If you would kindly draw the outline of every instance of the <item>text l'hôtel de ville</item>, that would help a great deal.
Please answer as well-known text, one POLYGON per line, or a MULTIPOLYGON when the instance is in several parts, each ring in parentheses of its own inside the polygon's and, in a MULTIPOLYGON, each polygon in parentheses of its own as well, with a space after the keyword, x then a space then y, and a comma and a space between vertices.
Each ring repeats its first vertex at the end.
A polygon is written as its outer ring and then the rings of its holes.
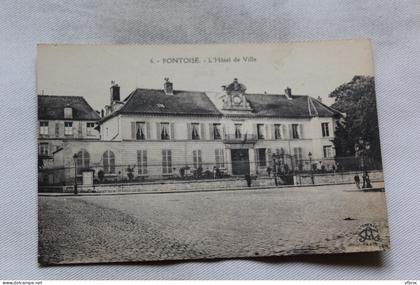
POLYGON ((151 58, 149 63, 156 64, 198 64, 207 63, 211 64, 226 63, 253 63, 257 62, 257 58, 253 56, 235 56, 223 57, 218 56, 214 57, 173 57, 151 58))

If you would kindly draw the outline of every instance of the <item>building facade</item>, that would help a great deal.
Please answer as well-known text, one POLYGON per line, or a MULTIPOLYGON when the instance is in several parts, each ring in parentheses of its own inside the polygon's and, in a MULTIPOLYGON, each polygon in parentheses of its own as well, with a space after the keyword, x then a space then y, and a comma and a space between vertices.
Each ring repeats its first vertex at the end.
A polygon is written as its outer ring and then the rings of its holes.
POLYGON ((98 130, 98 122, 100 117, 90 106, 83 97, 71 96, 62 96, 38 95, 38 122, 39 126, 38 139, 38 166, 40 170, 39 182, 51 184, 54 183, 54 178, 52 173, 46 170, 54 167, 54 160, 53 162, 54 153, 63 149, 64 142, 68 140, 79 141, 94 141, 100 139, 100 134, 98 130))
MULTIPOLYGON (((221 92, 199 92, 174 90, 171 82, 167 78, 162 89, 136 89, 122 101, 120 99, 119 86, 115 84, 111 87, 111 98, 99 122, 101 140, 92 141, 82 140, 63 140, 63 148, 54 155, 55 167, 69 169, 76 164, 77 169, 94 169, 96 173, 102 171, 106 179, 121 179, 131 173, 134 179, 156 179, 183 175, 187 171, 212 171, 216 169, 229 175, 243 175, 249 173, 255 175, 266 175, 274 154, 283 158, 283 163, 290 167, 312 167, 308 165, 299 165, 299 161, 303 161, 310 156, 315 159, 331 158, 332 163, 335 155, 332 142, 336 120, 340 117, 339 113, 309 96, 292 94, 291 88, 287 88, 284 94, 251 94, 246 92, 246 87, 235 79, 231 84, 224 86, 221 92), (76 162, 72 160, 75 153, 79 158, 76 162)), ((70 181, 74 174, 69 170, 60 174, 60 181, 70 181)))

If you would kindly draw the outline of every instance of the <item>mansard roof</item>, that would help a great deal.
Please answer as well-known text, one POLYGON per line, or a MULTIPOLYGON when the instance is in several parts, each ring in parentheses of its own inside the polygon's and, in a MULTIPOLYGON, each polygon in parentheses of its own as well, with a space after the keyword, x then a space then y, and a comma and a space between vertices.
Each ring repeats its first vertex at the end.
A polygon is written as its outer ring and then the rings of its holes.
POLYGON ((340 115, 339 112, 323 104, 317 100, 307 95, 292 95, 290 100, 285 95, 253 94, 244 94, 250 104, 253 111, 256 116, 267 117, 273 117, 306 118, 315 116, 324 117, 330 117, 340 115))
MULTIPOLYGON (((102 122, 119 114, 167 115, 190 116, 214 116, 233 115, 223 110, 223 104, 220 100, 220 94, 215 92, 184 91, 174 90, 172 95, 168 95, 161 89, 152 89, 136 88, 125 100, 121 108, 108 115, 101 119, 102 122)), ((246 93, 244 95, 252 108, 247 114, 233 114, 235 116, 269 117, 288 118, 308 118, 316 116, 321 117, 333 117, 342 115, 339 112, 323 104, 319 101, 307 95, 292 95, 290 100, 285 95, 277 94, 250 94, 246 93)))
POLYGON ((38 120, 64 120, 64 109, 67 105, 72 108, 72 112, 73 120, 89 120, 96 121, 100 119, 100 116, 92 108, 83 97, 79 96, 64 96, 42 95, 38 95, 38 120))
POLYGON ((134 91, 124 100, 125 102, 124 106, 119 109, 117 113, 141 114, 184 115, 219 116, 222 114, 220 112, 215 106, 205 93, 206 92, 184 91, 174 90, 172 95, 166 95, 163 90, 153 89, 141 89, 139 88, 134 91))

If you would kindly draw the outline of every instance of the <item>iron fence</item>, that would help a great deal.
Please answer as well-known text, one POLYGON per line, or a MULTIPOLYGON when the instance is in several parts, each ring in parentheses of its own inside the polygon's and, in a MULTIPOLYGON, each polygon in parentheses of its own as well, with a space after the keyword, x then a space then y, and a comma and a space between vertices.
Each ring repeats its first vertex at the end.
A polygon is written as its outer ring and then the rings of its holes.
POLYGON ((214 163, 197 162, 189 165, 168 163, 162 164, 144 164, 140 165, 136 164, 112 165, 94 165, 82 169, 73 167, 53 168, 40 168, 38 181, 40 185, 70 185, 75 183, 81 184, 84 170, 92 172, 93 184, 121 183, 133 183, 146 181, 167 180, 192 180, 221 179, 239 176, 243 176, 248 173, 260 177, 267 177, 280 176, 284 178, 296 175, 312 175, 326 173, 340 173, 352 171, 361 171, 382 170, 382 164, 374 159, 363 157, 345 157, 314 159, 299 159, 295 156, 285 155, 275 155, 272 157, 250 162, 249 160, 233 161, 229 163, 224 162, 214 163))

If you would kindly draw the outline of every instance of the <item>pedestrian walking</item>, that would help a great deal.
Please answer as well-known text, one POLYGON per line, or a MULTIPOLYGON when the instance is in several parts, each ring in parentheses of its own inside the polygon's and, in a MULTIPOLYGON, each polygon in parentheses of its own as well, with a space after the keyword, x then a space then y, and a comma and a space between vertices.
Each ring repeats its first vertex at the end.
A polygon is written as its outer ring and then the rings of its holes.
POLYGON ((268 166, 267 169, 267 173, 270 178, 271 176, 271 172, 272 170, 270 166, 268 166))
POLYGON ((359 189, 361 189, 360 186, 360 178, 358 174, 357 173, 354 177, 354 179, 357 189, 361 190, 359 189))
POLYGON ((245 175, 245 179, 247 183, 247 186, 250 187, 251 187, 251 177, 249 173, 245 175))

